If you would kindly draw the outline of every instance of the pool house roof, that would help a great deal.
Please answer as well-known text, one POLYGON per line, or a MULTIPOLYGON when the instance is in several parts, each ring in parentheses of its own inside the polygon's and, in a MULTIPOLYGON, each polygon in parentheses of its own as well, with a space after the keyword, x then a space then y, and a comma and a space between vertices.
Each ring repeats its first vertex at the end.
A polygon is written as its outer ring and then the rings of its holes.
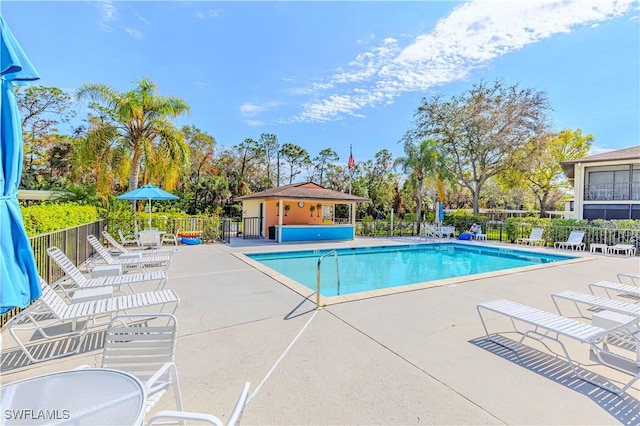
POLYGON ((362 197, 328 189, 312 182, 303 182, 273 188, 236 198, 237 201, 256 199, 275 199, 328 200, 340 203, 367 202, 371 200, 362 197))

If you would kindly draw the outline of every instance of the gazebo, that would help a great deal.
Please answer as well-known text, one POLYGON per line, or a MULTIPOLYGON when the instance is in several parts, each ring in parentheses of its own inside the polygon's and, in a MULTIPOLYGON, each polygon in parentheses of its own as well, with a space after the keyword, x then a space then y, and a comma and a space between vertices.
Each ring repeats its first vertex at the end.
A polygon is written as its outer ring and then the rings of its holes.
POLYGON ((266 236, 279 242, 334 240, 346 240, 355 238, 355 204, 369 201, 369 199, 324 188, 312 182, 306 182, 282 186, 236 198, 236 200, 242 202, 242 214, 245 234, 248 232, 262 237, 266 236), (350 217, 343 223, 337 223, 335 216, 335 208, 336 204, 346 204, 350 206, 350 217))

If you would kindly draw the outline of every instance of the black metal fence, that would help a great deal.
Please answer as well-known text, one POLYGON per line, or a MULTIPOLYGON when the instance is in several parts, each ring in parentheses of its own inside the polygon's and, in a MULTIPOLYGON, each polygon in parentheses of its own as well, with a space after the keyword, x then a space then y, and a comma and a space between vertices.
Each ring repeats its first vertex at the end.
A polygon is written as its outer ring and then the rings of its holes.
MULTIPOLYGON (((177 234, 181 233, 190 234, 197 234, 205 241, 209 242, 218 241, 222 241, 222 219, 216 216, 200 216, 180 217, 170 218, 162 216, 154 216, 151 221, 151 227, 168 233, 177 234)), ((113 235, 118 235, 117 231, 120 230, 126 235, 131 235, 138 231, 136 222, 132 219, 109 219, 105 225, 107 230, 113 235)), ((148 222, 143 225, 148 226, 148 222)))
MULTIPOLYGON (((487 235, 488 240, 513 243, 522 238, 528 238, 533 227, 544 228, 543 237, 546 246, 553 246, 553 242, 566 241, 572 230, 585 231, 584 243, 588 246, 592 244, 605 244, 610 245, 621 244, 635 244, 637 253, 640 253, 640 229, 621 229, 584 226, 568 226, 552 225, 548 226, 524 224, 511 224, 495 221, 489 221, 479 224, 482 228, 482 232, 487 235)), ((416 236, 420 235, 419 227, 424 232, 425 223, 412 222, 399 220, 394 222, 377 220, 377 221, 356 222, 356 234, 361 236, 378 237, 389 237, 416 236)), ((472 222, 456 225, 456 236, 470 228, 472 222)))
MULTIPOLYGON (((51 259, 47 254, 47 248, 56 246, 67 255, 74 264, 81 265, 91 257, 95 252, 92 246, 88 243, 87 236, 92 235, 99 236, 104 228, 104 220, 99 221, 31 237, 30 241, 38 270, 39 274, 47 283, 51 283, 63 277, 64 273, 51 259)), ((14 315, 18 313, 21 309, 17 308, 0 316, 0 328, 14 315)))

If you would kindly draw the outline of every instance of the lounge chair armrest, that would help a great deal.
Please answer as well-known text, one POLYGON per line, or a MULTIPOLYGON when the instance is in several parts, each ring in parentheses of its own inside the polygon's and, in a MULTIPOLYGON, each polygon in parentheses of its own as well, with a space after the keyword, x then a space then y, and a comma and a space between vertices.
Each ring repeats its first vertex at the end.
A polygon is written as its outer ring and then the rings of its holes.
POLYGON ((224 426, 224 423, 217 417, 209 414, 181 411, 172 411, 164 410, 166 411, 161 411, 152 416, 146 424, 148 426, 154 425, 156 421, 168 420, 169 419, 182 420, 199 421, 199 422, 212 424, 218 426, 224 426))

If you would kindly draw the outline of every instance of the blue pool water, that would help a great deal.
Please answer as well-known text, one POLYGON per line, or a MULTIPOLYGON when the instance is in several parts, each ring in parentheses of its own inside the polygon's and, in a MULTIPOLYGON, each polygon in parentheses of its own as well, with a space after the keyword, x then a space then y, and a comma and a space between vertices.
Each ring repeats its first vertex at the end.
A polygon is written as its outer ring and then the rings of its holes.
MULTIPOLYGON (((321 272, 321 295, 326 296, 341 295, 443 279, 574 259, 570 256, 543 254, 511 249, 472 246, 454 243, 432 244, 337 249, 340 280, 340 291, 337 290, 337 276, 334 255, 329 255, 322 261, 321 272)), ((315 291, 316 288, 316 275, 318 258, 332 249, 251 254, 245 255, 315 291)))

